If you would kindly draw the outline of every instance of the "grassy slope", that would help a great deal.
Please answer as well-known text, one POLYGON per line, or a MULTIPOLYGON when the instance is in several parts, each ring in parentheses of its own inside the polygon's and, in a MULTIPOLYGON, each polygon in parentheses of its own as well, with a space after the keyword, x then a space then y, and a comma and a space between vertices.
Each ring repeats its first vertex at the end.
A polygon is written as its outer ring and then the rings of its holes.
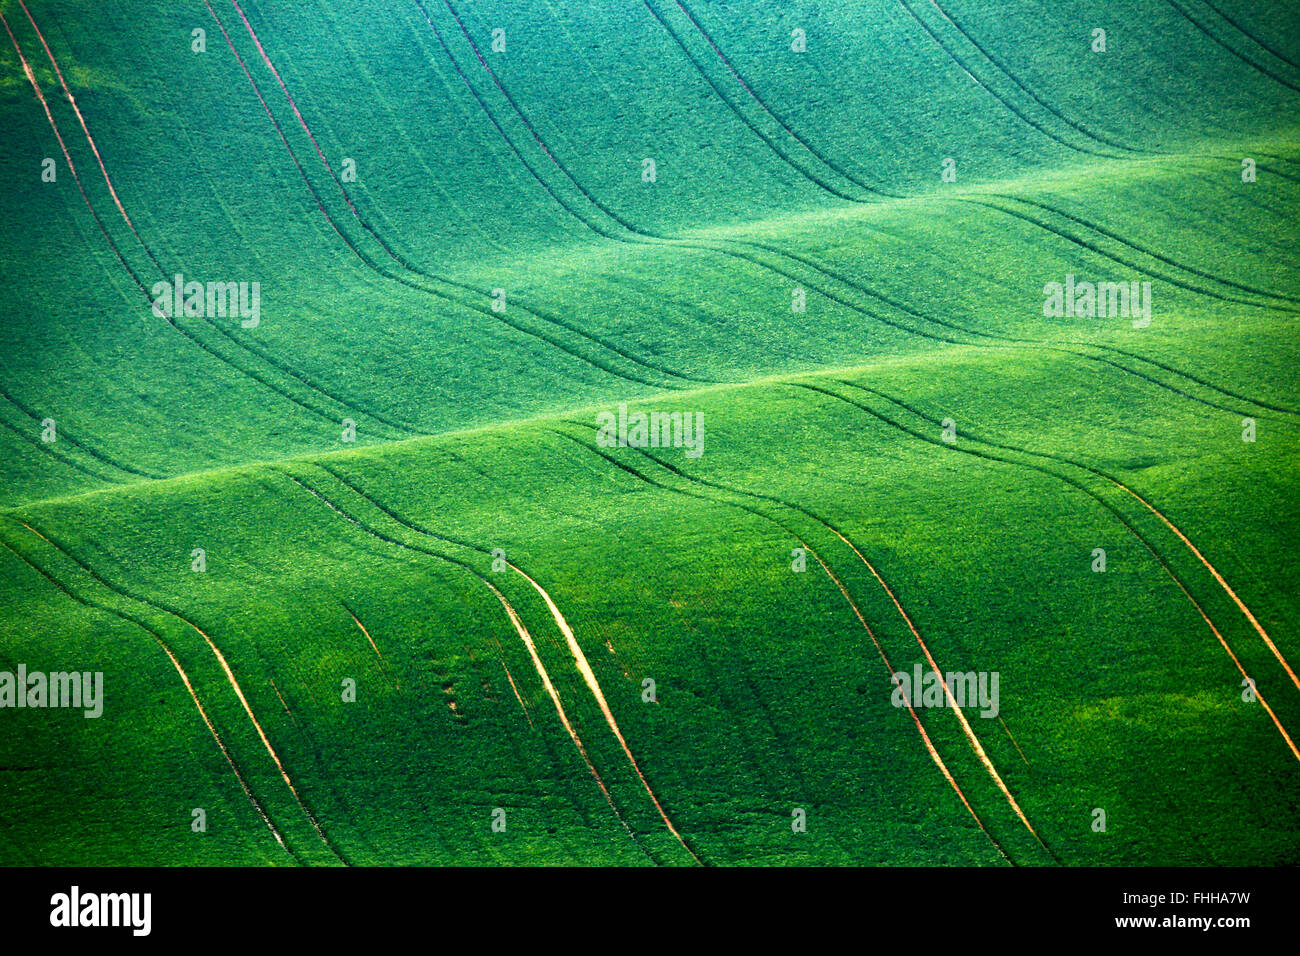
MULTIPOLYGON (((64 170, 53 187, 30 174, 58 146, 9 46, 3 55, 5 209, 2 366, 4 665, 105 670, 111 701, 103 719, 7 710, 0 773, 0 859, 9 862, 687 862, 589 693, 546 603, 520 575, 490 569, 496 547, 545 586, 574 630, 645 777, 694 852, 709 862, 1003 863, 928 755, 852 606, 818 563, 792 574, 789 552, 803 540, 826 561, 897 668, 923 660, 905 620, 839 530, 884 577, 943 668, 1000 671, 1005 724, 971 718, 982 745, 1048 848, 1031 838, 949 714, 921 712, 928 735, 993 838, 1016 863, 1295 862, 1298 765, 1260 705, 1240 701, 1240 675, 1187 594, 1205 610, 1288 729, 1300 727, 1300 692, 1213 577, 1156 516, 1082 464, 1118 479, 1165 512, 1216 565, 1287 657, 1295 658, 1295 345, 1297 202, 1295 151, 1294 92, 1213 43, 1165 3, 1059 4, 1026 15, 911 2, 868 14, 852 4, 783 5, 781 14, 658 1, 601 11, 553 2, 455 8, 488 73, 446 5, 344 3, 242 4, 316 141, 303 128, 230 3, 213 4, 290 145, 288 151, 205 8, 31 4, 145 244, 168 272, 263 282, 263 326, 181 321, 191 340, 155 321, 64 170), (646 407, 704 412, 707 451, 701 460, 591 450, 594 409, 640 396, 646 407), (1154 324, 1043 319, 1041 287, 1065 276, 1155 282, 1154 324), (614 813, 571 740, 488 581, 516 608, 618 813, 614 813), (160 643, 176 656, 246 783, 290 851, 258 816, 160 643), (290 792, 199 628, 219 647, 298 794, 290 792), (361 179, 344 194, 315 151, 358 158, 361 179), (60 446, 42 449, 25 410, 60 421, 60 446), (1094 58, 1080 38, 1104 20, 1113 53, 1094 58), (362 448, 338 451, 342 417, 358 418, 362 448), (508 326, 487 307, 495 286, 509 289, 508 326), (203 57, 178 40, 198 25, 211 34, 203 57), (1267 166, 1252 187, 1237 175, 1243 154, 1267 166), (809 29, 810 54, 788 52, 792 27, 809 29), (209 808, 210 833, 188 832, 193 806, 209 808), (496 24, 508 25, 508 54, 486 51, 496 24), (957 156, 959 184, 939 183, 938 163, 957 156), (312 189, 362 257, 352 254, 317 207, 312 189), (790 834, 793 806, 809 810, 809 833, 790 834), (189 572, 190 548, 208 549, 208 573, 189 572), (789 313, 792 287, 809 290, 807 314, 789 313), (1108 573, 1089 573, 1092 548, 1108 549, 1108 573), (640 182, 642 157, 657 158, 660 182, 640 182), (359 703, 338 701, 344 677, 360 682, 359 703), (1096 806, 1111 815, 1105 837, 1088 830, 1096 806), (1259 441, 1240 442, 1241 417, 1258 419, 1259 441), (956 447, 937 440, 946 417, 959 422, 956 447), (507 807, 507 832, 489 831, 491 808, 507 807), (924 29, 928 26, 977 77, 974 83, 924 29), (644 678, 657 681, 659 704, 641 703, 644 678), (746 93, 700 28, 765 105, 746 93)), ((25 15, 2 3, 105 227, 146 285, 156 280, 149 254, 125 226, 25 15)), ((1197 8, 1225 41, 1296 85, 1300 72, 1197 8)), ((1242 4, 1215 4, 1291 60, 1286 30, 1242 4)))

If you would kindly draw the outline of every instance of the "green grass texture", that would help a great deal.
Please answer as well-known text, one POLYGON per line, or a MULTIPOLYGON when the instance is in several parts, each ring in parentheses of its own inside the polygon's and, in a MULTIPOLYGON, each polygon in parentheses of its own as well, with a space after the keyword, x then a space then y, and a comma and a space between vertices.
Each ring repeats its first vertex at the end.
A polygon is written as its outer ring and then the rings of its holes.
POLYGON ((1300 6, 1271 0, 788 0, 301 0, 0 0, 0 704, 5 671, 103 673, 103 716, 70 708, 0 707, 0 865, 703 865, 1228 866, 1300 864, 1300 375, 1300 6), (999 675, 997 715, 947 699, 900 707, 891 674, 915 670, 999 675), (157 313, 157 287, 185 281, 258 283, 259 315, 157 313), (1052 283, 1149 284, 1149 317, 1050 309, 1052 283), (598 423, 621 408, 699 422, 700 446, 603 442, 598 423))

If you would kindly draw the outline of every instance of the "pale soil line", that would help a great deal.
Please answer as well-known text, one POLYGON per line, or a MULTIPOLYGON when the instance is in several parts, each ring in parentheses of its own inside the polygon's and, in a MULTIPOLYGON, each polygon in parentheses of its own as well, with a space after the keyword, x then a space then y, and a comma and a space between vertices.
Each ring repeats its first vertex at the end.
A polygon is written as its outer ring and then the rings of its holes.
MULTIPOLYGON (((1000 854, 1011 863, 1010 859, 995 838, 991 835, 959 786, 935 747, 914 709, 910 700, 905 698, 905 705, 914 722, 924 744, 930 756, 977 824, 1000 854)), ((882 646, 844 585, 815 550, 809 545, 801 540, 801 545, 813 555, 828 576, 837 586, 874 645, 891 676, 895 671, 882 646)))
MULTIPOLYGON (((1162 565, 1171 578, 1197 610, 1244 678, 1251 680, 1247 672, 1218 629, 1201 606, 1179 579, 1175 576, 1170 568, 1161 561, 1162 565)), ((1298 761, 1300 761, 1300 751, 1256 685, 1255 690, 1256 696, 1274 723, 1289 748, 1298 761)))
POLYGON ((1028 760, 1013 734, 1011 732, 1004 719, 999 716, 998 719, 1007 735, 1024 762, 1028 764, 1028 760))
POLYGON ((531 730, 535 730, 535 726, 528 708, 521 696, 510 671, 507 665, 502 660, 502 665, 515 697, 519 703, 531 730))
MULTIPOLYGON (((257 35, 237 2, 232 0, 262 58, 286 96, 300 124, 357 222, 382 248, 386 256, 407 273, 457 287, 467 292, 481 293, 466 283, 433 273, 414 265, 394 250, 388 241, 358 211, 346 187, 330 165, 278 71, 263 48, 257 35)), ((332 228, 363 264, 380 276, 446 301, 489 315, 485 309, 458 299, 449 293, 388 271, 359 250, 355 243, 344 233, 328 210, 299 162, 282 129, 210 4, 204 1, 267 113, 322 213, 332 228)), ((541 321, 567 330, 642 367, 676 378, 690 378, 637 357, 578 327, 524 305, 523 310, 541 321)), ((504 323, 522 334, 537 338, 583 362, 609 374, 640 384, 658 387, 655 382, 619 371, 577 351, 546 333, 531 330, 508 319, 500 318, 504 323)), ((390 427, 409 432, 419 431, 414 428, 398 425, 381 418, 390 427)), ((370 411, 370 417, 379 417, 370 411)))
POLYGON ((252 793, 248 785, 201 703, 185 671, 173 652, 160 640, 155 637, 156 641, 166 654, 177 671, 207 727, 238 780, 246 796, 282 848, 288 849, 281 835, 269 818, 252 793))
MULTIPOLYGON (((772 518, 748 507, 728 502, 730 506, 739 508, 764 519, 780 528, 794 537, 817 559, 825 572, 837 586, 869 636, 885 664, 888 671, 892 676, 894 671, 881 645, 843 583, 838 579, 816 551, 801 538, 784 525, 772 518)), ((989 833, 959 787, 931 742, 929 736, 912 707, 911 702, 906 700, 908 708, 925 745, 932 758, 943 773, 979 826, 1002 857, 1010 864, 1015 864, 1007 855, 995 838, 989 833)), ((673 489, 647 478, 643 475, 618 463, 601 453, 597 452, 602 457, 635 475, 640 479, 647 482, 656 487, 693 497, 702 496, 685 492, 680 489, 673 489)), ((576 442, 576 440, 562 432, 555 433, 576 442)), ((659 464, 665 464, 642 452, 642 454, 659 464)), ((674 471, 670 466, 665 466, 674 471)))
MULTIPOLYGON (((186 672, 173 652, 158 634, 138 621, 107 608, 102 608, 145 630, 165 653, 178 673, 202 719, 238 781, 241 788, 255 810, 270 830, 280 846, 292 855, 281 835, 255 797, 204 708, 186 672)), ((97 607, 74 595, 47 573, 28 560, 7 544, 3 543, 5 547, 74 600, 88 607, 97 607)), ((58 550, 44 535, 25 523, 19 522, 27 529, 58 550)))
MULTIPOLYGON (((945 679, 944 682, 945 699, 957 717, 967 738, 980 761, 1003 794, 1011 807, 1024 825, 1040 844, 1045 846, 986 753, 970 725, 963 711, 957 704, 945 679)), ((875 568, 856 547, 842 534, 832 528, 837 537, 850 547, 885 591, 915 638, 934 672, 942 675, 943 673, 914 624, 889 586, 875 568)))
POLYGON ((89 206, 89 200, 72 159, 33 71, 30 65, 23 54, 3 12, 0 12, 0 20, 3 24, 11 40, 26 75, 35 93, 43 108, 52 129, 58 141, 70 171, 89 206))
POLYGON ((79 121, 100 168, 110 193, 122 216, 137 239, 141 238, 118 196, 98 149, 72 93, 65 80, 61 70, 42 33, 23 0, 19 0, 19 4, 36 33, 53 67, 60 84, 79 121))
MULTIPOLYGON (((237 0, 231 0, 251 37, 261 57, 283 91, 297 119, 311 141, 322 162, 333 179, 339 182, 329 162, 305 120, 276 68, 265 51, 258 37, 237 0)), ((354 216, 360 217, 349 195, 344 190, 344 198, 354 216)))
MULTIPOLYGON (((204 640, 212 651, 269 754, 272 758, 288 788, 326 846, 334 850, 313 814, 308 810, 253 711, 224 655, 206 633, 191 621, 173 612, 168 612, 196 631, 204 640)), ((25 522, 19 522, 27 529, 53 546, 49 539, 25 522)))
POLYGON ((57 547, 47 537, 27 523, 20 520, 19 522, 22 526, 45 542, 53 547, 57 547))
POLYGON ((515 565, 508 562, 509 566, 527 580, 543 598, 552 616, 565 638, 578 669, 602 712, 608 725, 620 744, 632 767, 669 830, 692 858, 698 863, 703 864, 675 827, 647 780, 620 730, 595 676, 572 630, 548 592, 530 576, 515 565))
POLYGON ((535 731, 535 726, 528 708, 523 699, 514 680, 510 670, 504 659, 504 654, 499 641, 493 635, 492 640, 498 651, 498 657, 515 697, 519 703, 531 729, 535 731))
POLYGON ((356 615, 351 609, 344 605, 350 616, 367 640, 377 656, 381 661, 385 661, 382 654, 368 631, 356 615))
POLYGON ((253 711, 224 655, 207 634, 191 621, 180 618, 201 636, 212 651, 258 734, 264 746, 276 765, 284 782, 294 797, 300 808, 309 820, 323 843, 333 851, 333 848, 316 818, 306 806, 264 730, 253 711))
POLYGON ((1161 512, 1135 492, 1115 479, 1104 476, 1113 484, 1137 500, 1157 517, 1171 530, 1211 573, 1218 583, 1243 613, 1289 676, 1296 688, 1300 691, 1300 680, 1289 664, 1251 611, 1219 572, 1177 526, 1161 512))
POLYGON ((518 614, 502 593, 483 576, 472 570, 469 566, 381 535, 336 505, 330 500, 292 475, 285 473, 285 477, 320 501, 346 521, 372 536, 400 548, 410 550, 456 564, 468 570, 478 580, 490 589, 507 612, 508 616, 529 653, 546 690, 551 698, 559 716, 571 739, 593 776, 612 811, 635 844, 636 836, 623 818, 602 778, 590 758, 580 738, 568 718, 561 701, 539 656, 531 637, 518 614))
POLYGON ((401 690, 400 681, 393 673, 387 662, 367 629, 358 617, 345 602, 340 602, 349 615, 366 638, 379 660, 382 669, 397 691, 401 690))
MULTIPOLYGON (((1169 565, 1144 537, 1113 507, 1096 495, 1074 481, 1054 472, 1048 472, 1037 466, 1014 462, 1009 459, 990 458, 989 460, 1001 461, 1012 464, 1020 464, 1051 475, 1067 483, 1088 495, 1109 511, 1148 551, 1159 565, 1169 576, 1206 622, 1217 639, 1241 674, 1249 680, 1249 676, 1240 662, 1227 643, 1225 639, 1204 610, 1191 594, 1169 565)), ((1082 469, 1098 477, 1106 480, 1128 493, 1163 519, 1163 516, 1133 492, 1108 475, 1095 469, 1065 459, 1061 459, 1048 455, 1047 458, 1053 458, 1082 469)), ((1264 706, 1291 751, 1300 759, 1300 754, 1289 735, 1272 709, 1263 698, 1256 686, 1256 695, 1264 706)), ((1164 519, 1166 524, 1170 526, 1199 557, 1199 553, 1191 544, 1168 520, 1164 519)), ((1008 450, 1016 451, 1026 454, 1032 454, 1038 457, 1044 457, 1042 453, 1028 452, 1022 449, 993 445, 1008 450)), ((900 404, 897 400, 888 399, 896 404, 900 404)), ((991 444, 985 440, 984 444, 991 444)), ((1227 582, 1222 582, 1225 587, 1227 582)), ((896 423, 890 422, 898 427, 896 423)))
POLYGON ((533 639, 516 611, 502 592, 485 579, 484 584, 491 590, 506 611, 511 622, 528 652, 545 689, 552 700, 558 716, 611 808, 629 834, 632 832, 615 805, 606 785, 591 759, 583 743, 569 719, 556 689, 536 649, 533 639))
MULTIPOLYGON (((115 256, 146 298, 151 298, 149 290, 122 253, 90 200, 47 103, 7 21, 0 12, 0 19, 9 35, 35 93, 45 112, 85 204, 115 256)), ((174 329, 213 357, 305 409, 319 415, 325 415, 320 410, 309 405, 266 379, 229 359, 209 346, 171 319, 166 322, 174 329)), ((162 477, 116 462, 70 438, 71 442, 90 454, 121 470, 137 474, 149 480, 162 480, 162 477)), ((137 232, 136 237, 159 272, 163 271, 152 251, 137 232)), ((318 391, 323 391, 309 382, 303 382, 318 391)), ((289 372, 301 380, 303 376, 289 372)), ((222 332, 229 339, 231 334, 222 332)))
POLYGON ((299 725, 298 721, 280 691, 273 678, 269 678, 269 682, 277 697, 280 701, 286 713, 297 727, 299 725))

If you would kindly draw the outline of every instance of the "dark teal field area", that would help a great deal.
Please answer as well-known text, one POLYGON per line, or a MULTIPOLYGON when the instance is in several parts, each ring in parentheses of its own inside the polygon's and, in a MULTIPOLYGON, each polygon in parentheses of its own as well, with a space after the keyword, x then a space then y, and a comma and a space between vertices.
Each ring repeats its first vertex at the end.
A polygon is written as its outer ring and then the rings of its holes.
POLYGON ((791 865, 1144 866, 1300 864, 1300 335, 1300 5, 1264 0, 600 0, 118 0, 0 0, 0 865, 791 865), (101 717, 17 682, 18 672, 102 674, 101 717), (921 668, 997 687, 992 701, 901 693, 892 675, 921 668), (655 414, 655 442, 601 426, 655 414))

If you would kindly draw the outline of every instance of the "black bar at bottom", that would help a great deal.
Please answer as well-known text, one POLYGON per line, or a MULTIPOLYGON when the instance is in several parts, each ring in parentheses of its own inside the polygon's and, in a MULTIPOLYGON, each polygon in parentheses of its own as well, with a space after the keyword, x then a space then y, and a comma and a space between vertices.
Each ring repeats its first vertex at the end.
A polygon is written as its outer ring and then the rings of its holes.
POLYGON ((676 947, 689 926, 735 943, 748 939, 774 944, 791 933, 810 941, 844 933, 868 943, 882 934, 920 941, 1037 941, 1132 937, 1181 943, 1194 935, 1228 946, 1247 933, 1278 934, 1293 926, 1300 872, 1295 869, 737 869, 670 872, 657 870, 413 869, 298 870, 292 869, 139 869, 0 869, 0 924, 6 939, 75 937, 80 945, 150 939, 191 943, 275 941, 336 946, 353 939, 371 944, 391 933, 449 942, 467 931, 493 949, 505 938, 579 945, 676 947))

